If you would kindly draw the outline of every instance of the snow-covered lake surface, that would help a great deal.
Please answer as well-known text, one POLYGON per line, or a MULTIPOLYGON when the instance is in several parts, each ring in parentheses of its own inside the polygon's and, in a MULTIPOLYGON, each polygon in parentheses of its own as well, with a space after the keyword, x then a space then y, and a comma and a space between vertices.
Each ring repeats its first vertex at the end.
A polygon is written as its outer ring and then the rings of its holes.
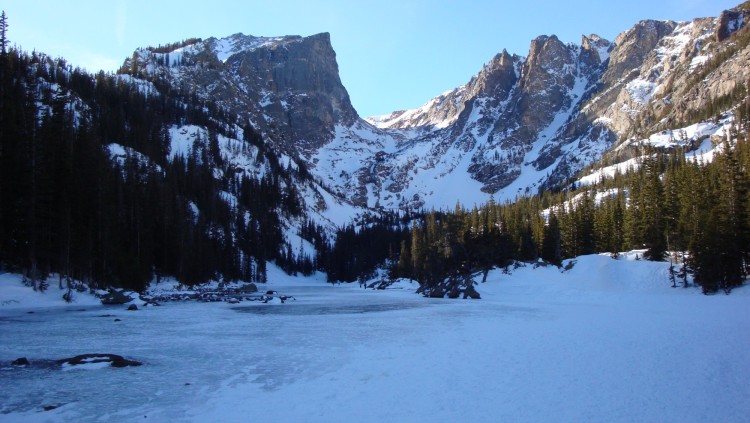
MULTIPOLYGON (((285 304, 168 303, 135 311, 86 303, 33 309, 6 297, 0 311, 0 421, 117 421, 356 422, 639 421, 746 421, 750 413, 750 363, 745 356, 750 347, 750 292, 744 287, 728 295, 702 296, 697 289, 670 288, 665 264, 587 255, 565 274, 553 267, 516 269, 510 276, 496 270, 478 288, 483 300, 428 300, 406 290, 375 291, 359 289, 357 284, 331 287, 318 278, 294 279, 273 271, 268 288, 297 298, 285 304), (144 363, 141 367, 72 369, 64 371, 52 361, 85 353, 115 353, 144 363), (33 363, 28 368, 10 366, 10 361, 25 356, 33 363), (54 410, 42 411, 46 405, 61 405, 54 410)), ((3 285, 11 282, 0 276, 0 293, 12 292, 3 285)))

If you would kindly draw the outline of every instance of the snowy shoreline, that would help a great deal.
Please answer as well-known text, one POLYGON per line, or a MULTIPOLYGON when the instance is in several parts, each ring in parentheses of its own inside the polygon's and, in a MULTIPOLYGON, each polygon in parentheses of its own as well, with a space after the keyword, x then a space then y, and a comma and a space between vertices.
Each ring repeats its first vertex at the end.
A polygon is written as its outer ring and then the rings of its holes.
MULTIPOLYGON (((0 421, 177 421, 181 422, 234 421, 438 421, 744 421, 750 412, 745 396, 750 364, 737 355, 750 348, 750 339, 742 334, 750 317, 749 292, 744 286, 727 295, 704 296, 695 288, 670 288, 666 264, 596 256, 579 257, 573 269, 563 272, 554 267, 522 267, 505 274, 501 269, 490 272, 487 283, 478 285, 481 301, 427 299, 408 289, 379 291, 358 289, 357 284, 330 286, 321 277, 293 278, 274 268, 269 275, 273 282, 264 287, 295 296, 298 300, 287 304, 173 302, 132 312, 120 307, 78 303, 69 306, 1 307, 0 384, 14 387, 0 392, 0 421), (57 370, 12 368, 7 363, 23 355, 33 360, 107 351, 144 363, 141 367, 57 370)), ((7 302, 7 280, 0 274, 0 291, 7 302)))

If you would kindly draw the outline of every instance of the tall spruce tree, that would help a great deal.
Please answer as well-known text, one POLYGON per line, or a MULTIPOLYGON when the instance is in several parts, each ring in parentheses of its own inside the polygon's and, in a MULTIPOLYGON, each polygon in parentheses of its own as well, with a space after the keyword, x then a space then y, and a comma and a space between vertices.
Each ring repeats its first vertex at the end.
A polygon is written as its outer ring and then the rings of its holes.
POLYGON ((4 10, 0 14, 0 56, 4 58, 7 56, 7 47, 9 42, 7 37, 8 23, 7 16, 4 10))
POLYGON ((722 269, 721 282, 721 288, 727 291, 742 284, 744 277, 744 259, 749 248, 748 242, 744 201, 747 195, 748 187, 748 182, 741 169, 737 153, 728 142, 724 142, 722 152, 716 159, 715 165, 718 169, 718 191, 716 209, 720 237, 724 246, 721 250, 721 265, 722 269))
POLYGON ((555 213, 554 212, 550 212, 547 225, 544 230, 544 235, 543 240, 541 257, 548 262, 558 266, 562 263, 562 253, 560 227, 559 222, 555 213))
POLYGON ((642 212, 640 224, 641 228, 640 232, 643 237, 644 243, 647 249, 643 256, 649 260, 658 261, 662 261, 665 255, 666 247, 664 228, 663 206, 664 202, 663 190, 660 179, 661 173, 660 161, 655 153, 648 151, 647 157, 644 161, 642 175, 640 205, 642 212))

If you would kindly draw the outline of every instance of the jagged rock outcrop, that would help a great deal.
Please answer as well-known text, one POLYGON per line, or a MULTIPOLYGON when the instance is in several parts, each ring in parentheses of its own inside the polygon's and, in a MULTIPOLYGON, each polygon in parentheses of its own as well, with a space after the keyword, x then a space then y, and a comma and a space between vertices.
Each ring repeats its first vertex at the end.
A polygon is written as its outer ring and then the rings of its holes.
POLYGON ((585 70, 593 70, 600 67, 605 61, 609 59, 610 54, 613 44, 609 41, 595 34, 588 36, 582 35, 581 40, 581 63, 583 67, 588 68, 585 70))
POLYGON ((323 33, 288 43, 269 49, 255 49, 243 51, 233 55, 225 63, 231 70, 232 76, 240 81, 257 81, 257 90, 265 97, 260 100, 264 112, 269 115, 272 121, 279 129, 276 133, 278 138, 297 147, 314 149, 329 141, 335 124, 350 126, 357 117, 346 90, 340 81, 337 64, 328 33, 323 33))
POLYGON ((425 105, 415 110, 403 110, 395 111, 387 115, 367 118, 368 122, 379 127, 392 129, 417 128, 444 128, 453 122, 464 108, 465 104, 464 87, 460 87, 444 93, 432 99, 425 105))
POLYGON ((477 180, 483 181, 485 192, 495 192, 507 186, 520 175, 523 163, 528 160, 527 155, 545 128, 549 127, 556 115, 568 109, 576 100, 574 92, 577 81, 588 77, 581 74, 582 68, 579 62, 579 52, 577 48, 563 44, 555 35, 539 37, 532 41, 527 59, 522 65, 516 88, 505 109, 494 122, 493 130, 489 137, 489 145, 498 152, 503 151, 514 152, 509 155, 498 156, 498 160, 482 160, 486 155, 476 156, 469 170, 477 180))
POLYGON ((721 42, 729 38, 730 36, 743 27, 750 21, 750 2, 745 2, 734 9, 722 11, 719 17, 716 33, 716 41, 721 42))
POLYGON ((147 78, 159 78, 167 81, 186 94, 214 100, 230 112, 242 116, 253 123, 286 152, 296 155, 301 151, 312 151, 329 142, 333 135, 335 125, 351 126, 358 117, 340 80, 335 55, 328 32, 307 37, 293 36, 267 38, 237 34, 222 39, 210 38, 173 51, 163 53, 148 49, 139 50, 125 62, 123 69, 136 69, 136 75, 147 78))
POLYGON ((610 55, 608 67, 601 78, 601 83, 606 86, 610 86, 622 81, 624 77, 628 78, 632 71, 641 68, 647 55, 651 54, 661 39, 672 32, 676 26, 676 22, 666 21, 644 20, 639 22, 632 28, 620 34, 614 41, 614 47, 610 55))
POLYGON ((418 109, 405 111, 397 111, 385 116, 367 118, 367 121, 381 128, 395 129, 416 128, 423 128, 429 130, 443 129, 456 122, 459 117, 471 106, 470 102, 477 98, 490 98, 499 101, 507 96, 518 80, 516 68, 520 60, 519 56, 511 55, 504 48, 501 53, 497 55, 484 66, 482 70, 465 85, 444 93, 434 98, 418 109))

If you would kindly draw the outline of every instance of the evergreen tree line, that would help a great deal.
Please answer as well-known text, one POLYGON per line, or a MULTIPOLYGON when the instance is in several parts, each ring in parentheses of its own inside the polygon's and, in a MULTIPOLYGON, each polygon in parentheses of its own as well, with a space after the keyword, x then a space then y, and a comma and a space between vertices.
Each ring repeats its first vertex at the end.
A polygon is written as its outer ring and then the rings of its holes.
POLYGON ((395 212, 382 212, 381 214, 368 216, 357 226, 351 224, 339 229, 336 234, 335 241, 332 246, 322 246, 318 251, 318 260, 321 270, 325 271, 329 282, 352 282, 356 280, 368 280, 375 276, 375 270, 387 260, 392 261, 396 259, 401 244, 409 237, 409 223, 417 216, 425 213, 395 212))
MULTIPOLYGON (((266 261, 276 260, 289 271, 313 272, 315 258, 290 256, 282 232, 281 219, 300 217, 303 211, 292 179, 305 171, 284 169, 252 127, 244 127, 244 150, 256 152, 256 158, 269 170, 258 179, 234 170, 222 158, 217 139, 219 134, 232 137, 239 132, 235 121, 213 103, 180 94, 155 81, 158 95, 141 93, 136 85, 118 76, 102 73, 93 75, 38 53, 29 54, 15 49, 6 50, 4 20, 2 54, 0 61, 0 265, 3 269, 23 273, 35 288, 43 288, 50 273, 58 274, 61 287, 65 281, 80 280, 101 288, 112 285, 140 291, 156 277, 171 276, 188 285, 213 279, 266 281, 266 261), (208 140, 197 140, 188 156, 170 156, 169 126, 191 124, 207 127, 208 140), (107 146, 115 142, 128 148, 127 158, 113 161, 107 146), (215 177, 216 168, 231 176, 220 180, 215 177)), ((312 240, 321 229, 313 227, 307 235, 312 240)))
MULTIPOLYGON (((670 271, 676 287, 677 278, 687 287, 689 271, 705 293, 730 290, 742 284, 750 269, 750 150, 746 135, 747 120, 729 134, 735 144, 724 141, 722 149, 711 162, 688 160, 682 148, 667 151, 641 147, 638 152, 641 159, 637 168, 589 186, 555 193, 549 191, 503 204, 493 202, 467 209, 458 204, 453 212, 433 211, 413 218, 411 229, 404 234, 403 227, 389 223, 379 226, 379 239, 389 240, 376 256, 365 251, 373 232, 347 229, 336 242, 343 244, 335 264, 357 262, 362 255, 380 259, 379 265, 387 267, 391 278, 403 277, 417 280, 421 285, 432 286, 449 278, 466 277, 479 272, 486 274, 492 267, 506 267, 514 261, 536 262, 540 259, 559 266, 563 260, 581 255, 608 252, 616 257, 620 251, 643 249, 643 259, 673 262, 670 271), (393 242, 399 239, 399 248, 393 249, 393 242)), ((341 280, 353 280, 351 275, 341 280)))

